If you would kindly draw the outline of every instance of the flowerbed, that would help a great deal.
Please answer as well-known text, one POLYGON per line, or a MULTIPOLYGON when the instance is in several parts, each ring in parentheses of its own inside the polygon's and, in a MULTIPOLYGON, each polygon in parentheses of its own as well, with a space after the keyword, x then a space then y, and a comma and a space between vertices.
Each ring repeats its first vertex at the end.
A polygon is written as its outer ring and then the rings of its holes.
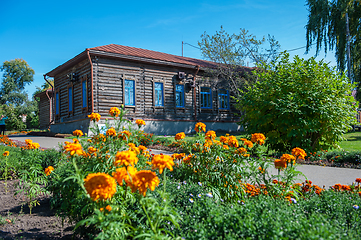
POLYGON ((18 151, 30 154, 23 162, 24 166, 12 166, 8 160, 17 151, 11 151, 10 155, 4 154, 1 168, 3 177, 8 179, 10 170, 17 176, 17 172, 21 171, 22 190, 27 194, 30 208, 36 205, 34 196, 42 192, 52 193, 51 203, 58 213, 76 223, 75 233, 87 238, 106 239, 124 239, 128 238, 153 239, 183 238, 188 239, 237 239, 241 238, 260 239, 308 239, 312 238, 347 239, 357 239, 360 233, 360 179, 356 179, 355 185, 336 185, 327 190, 315 185, 310 181, 295 183, 296 176, 303 174, 295 169, 296 161, 302 161, 308 156, 302 149, 296 148, 277 159, 267 158, 260 147, 267 140, 262 133, 254 133, 250 139, 239 139, 230 135, 221 136, 219 141, 215 139, 216 133, 212 131, 207 131, 205 123, 197 123, 195 127, 198 136, 193 141, 184 141, 185 133, 178 133, 175 137, 177 144, 184 152, 171 155, 153 155, 144 145, 150 143, 152 137, 140 130, 145 121, 137 120, 135 126, 123 119, 124 109, 112 108, 109 113, 116 120, 114 125, 106 123, 108 131, 102 135, 97 125, 100 115, 95 113, 89 115, 95 125, 93 138, 86 140, 78 138, 84 134, 79 130, 74 131, 75 139, 65 144, 62 152, 52 158, 39 157, 48 152, 39 150, 36 144, 28 141, 26 147, 18 151), (271 174, 269 170, 276 167, 279 174, 271 174), (126 121, 131 127, 123 128, 126 121))

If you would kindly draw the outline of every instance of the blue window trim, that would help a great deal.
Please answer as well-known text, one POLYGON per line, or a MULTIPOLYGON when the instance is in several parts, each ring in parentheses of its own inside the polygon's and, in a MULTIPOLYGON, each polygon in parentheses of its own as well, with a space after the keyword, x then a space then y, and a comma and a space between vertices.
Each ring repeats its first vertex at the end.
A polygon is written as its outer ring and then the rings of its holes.
POLYGON ((73 112, 73 88, 72 86, 68 88, 68 110, 69 112, 73 112))
POLYGON ((124 82, 124 105, 129 106, 135 106, 135 81, 133 80, 129 80, 125 79, 124 82), (126 84, 128 82, 132 82, 133 87, 127 87, 126 84), (128 97, 127 94, 128 93, 128 97), (132 94, 132 98, 131 96, 132 94), (132 103, 131 101, 132 99, 132 103), (128 89, 128 92, 127 91, 128 89))
POLYGON ((163 83, 157 82, 155 82, 154 85, 154 96, 155 98, 154 105, 159 107, 163 107, 164 105, 163 83))
POLYGON ((185 101, 184 86, 183 84, 176 84, 176 98, 177 100, 177 97, 178 93, 181 97, 181 105, 178 105, 176 100, 176 108, 177 107, 185 107, 185 101), (180 89, 179 91, 177 87, 179 86, 181 87, 181 91, 180 89))
POLYGON ((210 87, 201 87, 200 95, 201 99, 200 101, 201 103, 201 109, 212 109, 212 92, 210 87))
POLYGON ((56 107, 56 113, 54 114, 58 115, 60 112, 60 107, 59 96, 59 92, 56 92, 55 97, 56 95, 55 99, 56 103, 55 109, 56 107))
POLYGON ((220 89, 219 88, 218 93, 219 109, 229 110, 230 106, 229 101, 229 91, 224 89, 220 89), (226 108, 222 107, 221 100, 222 99, 224 99, 226 102, 227 106, 226 108), (220 92, 224 91, 227 93, 222 93, 220 92))
POLYGON ((85 108, 87 107, 87 82, 85 79, 82 83, 82 107, 85 108))

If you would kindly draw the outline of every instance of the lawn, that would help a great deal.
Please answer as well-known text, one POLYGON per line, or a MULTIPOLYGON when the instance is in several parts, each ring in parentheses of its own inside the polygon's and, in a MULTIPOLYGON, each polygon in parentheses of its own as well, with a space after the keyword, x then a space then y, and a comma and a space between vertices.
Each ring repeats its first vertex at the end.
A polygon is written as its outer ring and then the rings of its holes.
POLYGON ((344 137, 347 139, 339 144, 341 148, 345 150, 346 151, 360 151, 361 149, 361 132, 359 131, 355 132, 350 132, 344 135, 344 137))

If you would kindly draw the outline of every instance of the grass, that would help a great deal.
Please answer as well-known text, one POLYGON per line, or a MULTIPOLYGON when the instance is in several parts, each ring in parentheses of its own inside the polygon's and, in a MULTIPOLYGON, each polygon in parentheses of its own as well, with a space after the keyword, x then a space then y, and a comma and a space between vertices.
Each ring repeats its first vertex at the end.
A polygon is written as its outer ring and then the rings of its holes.
POLYGON ((341 148, 345 150, 346 151, 360 151, 361 149, 361 131, 357 131, 359 132, 350 132, 345 134, 344 137, 347 139, 339 144, 341 148))

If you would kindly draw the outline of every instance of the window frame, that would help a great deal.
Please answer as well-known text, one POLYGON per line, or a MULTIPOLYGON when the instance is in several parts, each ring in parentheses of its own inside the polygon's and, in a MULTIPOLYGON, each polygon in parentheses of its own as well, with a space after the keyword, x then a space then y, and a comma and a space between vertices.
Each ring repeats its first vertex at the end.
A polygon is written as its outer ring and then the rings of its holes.
POLYGON ((185 108, 185 88, 184 84, 175 84, 175 104, 176 108, 185 108), (177 95, 180 94, 182 101, 181 105, 177 105, 177 95), (181 91, 179 91, 177 90, 177 86, 181 86, 182 87, 181 91))
POLYGON ((164 107, 164 83, 162 82, 154 82, 153 85, 153 96, 154 102, 153 100, 154 104, 152 104, 156 107, 164 107), (161 99, 161 103, 158 103, 159 98, 158 97, 160 93, 161 99), (161 87, 161 89, 157 89, 156 86, 157 85, 159 84, 161 87))
POLYGON ((74 89, 73 84, 69 84, 67 89, 68 103, 68 114, 69 116, 74 114, 74 89), (70 94, 70 89, 71 91, 71 97, 70 94))
POLYGON ((85 112, 88 110, 88 84, 87 77, 84 77, 82 81, 81 80, 81 85, 82 101, 82 111, 85 112), (84 87, 84 83, 85 85, 85 90, 84 87), (84 105, 85 103, 85 107, 84 105))
POLYGON ((212 109, 213 102, 212 95, 212 91, 211 87, 200 87, 200 101, 201 109, 212 109), (210 101, 207 102, 207 106, 203 106, 205 105, 203 104, 205 96, 208 96, 208 100, 210 101), (205 92, 201 90, 203 89, 207 89, 210 91, 205 92), (208 106, 209 105, 211 106, 208 106))
POLYGON ((55 118, 59 118, 60 116, 60 93, 59 89, 56 89, 55 92, 55 100, 54 98, 55 102, 55 118))
POLYGON ((230 101, 229 90, 223 89, 219 89, 218 92, 218 108, 221 110, 229 110, 230 108, 230 101), (226 108, 220 107, 222 106, 221 102, 221 98, 225 98, 225 99, 227 103, 227 107, 226 108), (221 91, 226 91, 226 93, 221 93, 221 91))
POLYGON ((129 107, 135 107, 136 105, 136 84, 135 80, 128 79, 124 79, 123 84, 123 100, 124 106, 129 107), (126 89, 131 89, 133 93, 133 104, 129 104, 126 102, 127 98, 126 93, 126 89), (133 82, 133 87, 131 88, 126 87, 126 83, 127 81, 132 82, 133 82))

